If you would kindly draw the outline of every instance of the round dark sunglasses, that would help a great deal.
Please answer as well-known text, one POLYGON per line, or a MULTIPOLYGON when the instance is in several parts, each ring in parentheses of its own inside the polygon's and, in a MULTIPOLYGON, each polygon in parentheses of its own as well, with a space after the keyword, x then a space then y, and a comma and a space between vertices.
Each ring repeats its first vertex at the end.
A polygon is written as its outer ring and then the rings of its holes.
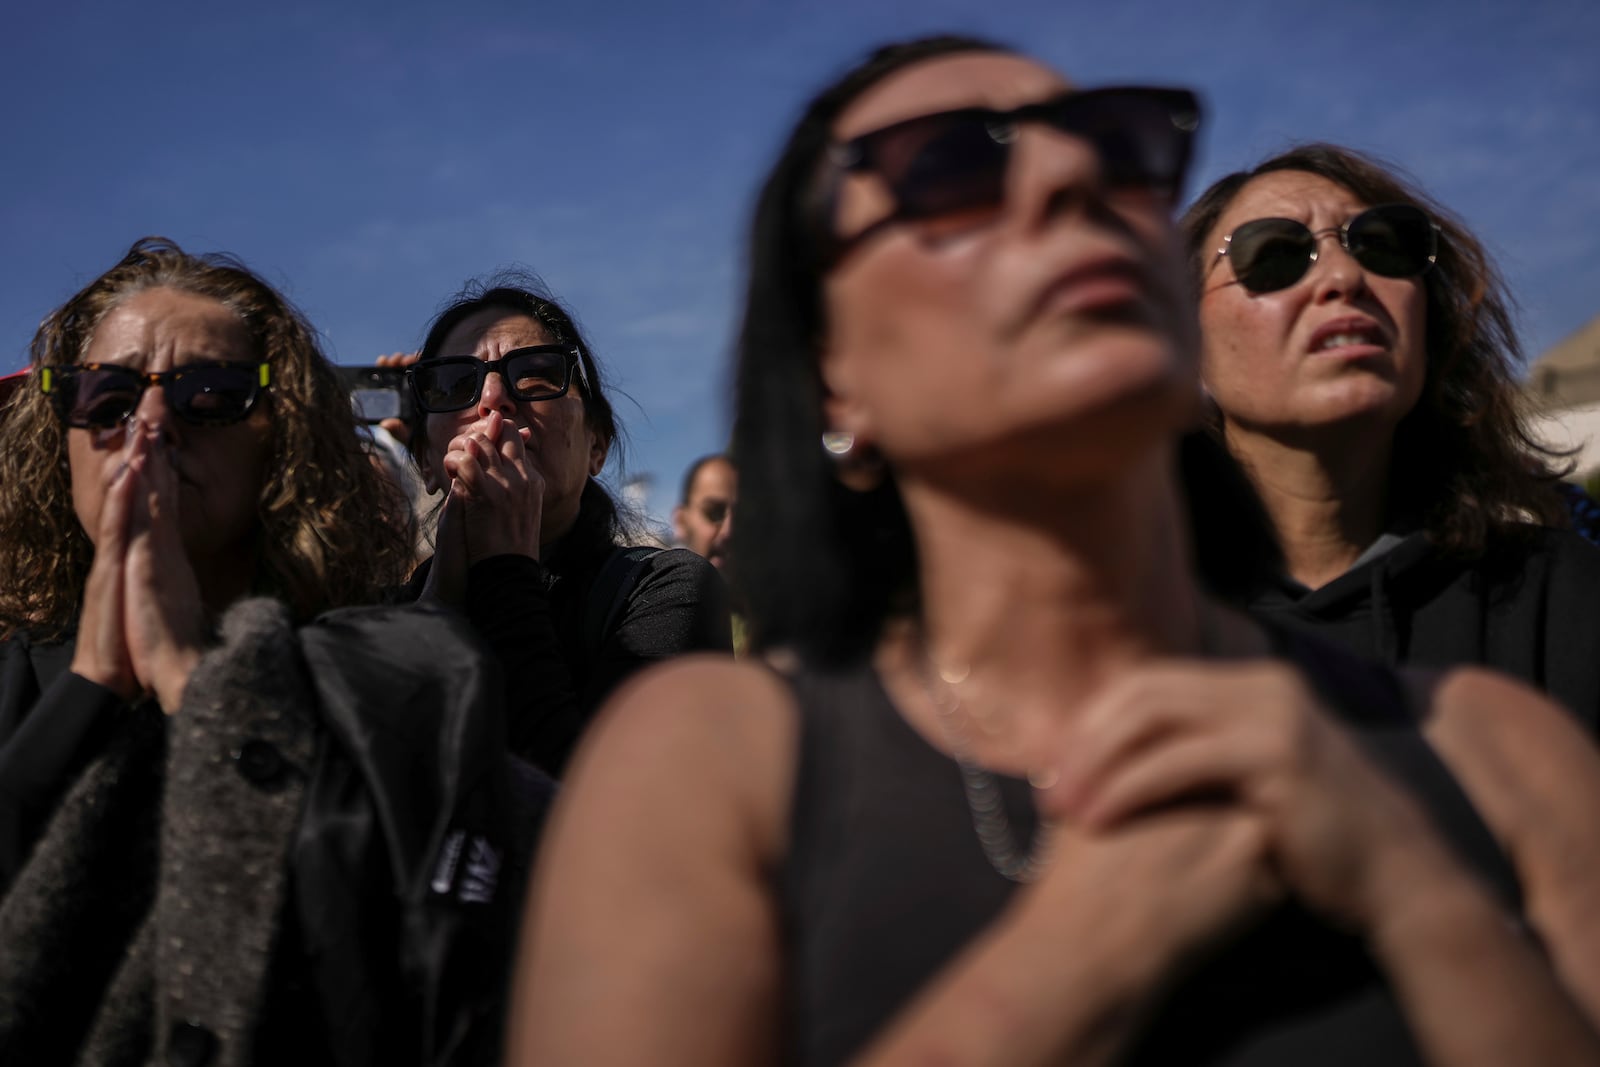
POLYGON ((105 429, 123 423, 133 415, 146 388, 161 387, 168 407, 184 422, 200 425, 226 425, 246 419, 271 380, 267 362, 196 362, 162 372, 148 373, 117 365, 91 363, 40 367, 39 385, 67 426, 85 429, 105 429))
POLYGON ((973 107, 914 117, 831 146, 830 157, 840 173, 874 173, 883 180, 896 200, 891 215, 846 238, 836 237, 831 226, 836 195, 828 196, 822 227, 825 259, 832 261, 881 228, 896 221, 929 219, 997 206, 1004 201, 1006 173, 1019 125, 1036 121, 1087 141, 1099 155, 1104 182, 1112 188, 1142 187, 1175 198, 1181 188, 1201 114, 1199 99, 1189 90, 1145 87, 1115 87, 1072 92, 1007 111, 973 107))
POLYGON ((457 411, 477 403, 489 374, 499 374, 511 395, 522 402, 559 398, 569 391, 574 366, 581 389, 587 394, 589 389, 580 354, 574 345, 531 345, 509 351, 500 360, 489 362, 470 356, 436 358, 413 365, 407 373, 415 399, 422 410, 433 413, 457 411))
POLYGON ((1421 209, 1409 204, 1386 204, 1361 212, 1339 227, 1314 231, 1298 220, 1273 217, 1246 221, 1226 237, 1215 258, 1228 257, 1237 281, 1252 294, 1283 290, 1302 280, 1318 257, 1321 238, 1336 234, 1342 247, 1362 268, 1384 277, 1403 278, 1420 276, 1429 270, 1437 259, 1438 227, 1421 209))

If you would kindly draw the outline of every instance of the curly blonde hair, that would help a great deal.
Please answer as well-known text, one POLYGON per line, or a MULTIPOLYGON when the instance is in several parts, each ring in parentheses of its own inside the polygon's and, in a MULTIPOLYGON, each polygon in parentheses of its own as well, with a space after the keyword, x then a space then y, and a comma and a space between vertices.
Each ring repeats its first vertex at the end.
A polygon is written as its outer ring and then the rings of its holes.
POLYGON ((305 318, 269 285, 234 258, 224 254, 190 255, 169 239, 148 236, 136 242, 121 260, 44 319, 31 341, 29 382, 12 396, 0 418, 0 573, 7 576, 0 592, 0 638, 25 632, 37 640, 57 640, 74 628, 94 549, 74 510, 64 428, 37 381, 41 367, 78 363, 102 318, 136 293, 161 287, 215 299, 238 315, 271 369, 271 385, 263 400, 269 405, 271 436, 268 473, 258 504, 260 559, 253 591, 282 599, 300 620, 329 608, 381 599, 404 580, 412 562, 409 508, 395 487, 371 463, 357 435, 347 393, 305 318))

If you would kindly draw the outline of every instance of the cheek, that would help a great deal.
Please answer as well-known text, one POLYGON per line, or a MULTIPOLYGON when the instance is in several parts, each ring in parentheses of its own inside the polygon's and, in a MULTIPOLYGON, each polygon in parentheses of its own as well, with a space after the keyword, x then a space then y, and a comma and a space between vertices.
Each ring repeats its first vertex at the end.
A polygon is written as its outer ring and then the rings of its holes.
POLYGON ((530 423, 536 428, 535 444, 543 454, 547 476, 560 477, 564 482, 581 484, 588 477, 589 443, 581 399, 569 396, 539 404, 548 405, 533 413, 530 423))
POLYGON ((1214 297, 1202 302, 1199 318, 1201 337, 1201 373, 1207 389, 1223 403, 1234 392, 1254 392, 1264 379, 1272 376, 1280 362, 1281 336, 1270 307, 1258 306, 1255 302, 1214 297))
POLYGON ((947 249, 937 265, 924 255, 917 263, 905 263, 905 257, 884 256, 867 270, 843 271, 827 285, 830 360, 835 366, 829 380, 834 390, 871 408, 877 420, 902 407, 914 408, 906 399, 930 392, 945 396, 963 396, 982 385, 989 373, 983 357, 995 349, 995 339, 984 331, 985 318, 978 309, 966 257, 947 249))
POLYGON ((423 424, 426 440, 419 458, 427 471, 436 472, 442 470, 442 461, 450 442, 466 422, 457 413, 429 414, 423 424))
POLYGON ((1426 298, 1419 285, 1411 283, 1401 306, 1403 327, 1407 340, 1407 351, 1409 376, 1415 378, 1418 392, 1426 372, 1428 342, 1426 298))
POLYGON ((70 484, 74 510, 80 524, 93 544, 97 536, 99 516, 104 496, 102 486, 104 465, 108 452, 95 450, 88 441, 86 431, 71 429, 68 433, 68 456, 70 484))

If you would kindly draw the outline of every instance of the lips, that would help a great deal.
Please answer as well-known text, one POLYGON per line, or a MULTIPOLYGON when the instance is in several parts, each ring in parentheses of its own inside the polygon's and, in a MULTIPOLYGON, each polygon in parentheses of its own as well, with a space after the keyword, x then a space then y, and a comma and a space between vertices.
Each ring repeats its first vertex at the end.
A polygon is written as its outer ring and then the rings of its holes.
POLYGON ((1362 347, 1387 348, 1390 343, 1389 333, 1377 322, 1369 318, 1358 316, 1347 316, 1325 323, 1314 331, 1308 345, 1308 351, 1314 354, 1343 348, 1362 347))
POLYGON ((1138 262, 1122 253, 1096 257, 1066 268, 1041 287, 1030 304, 1030 319, 1048 311, 1081 313, 1127 305, 1142 300, 1148 292, 1146 275, 1138 262))

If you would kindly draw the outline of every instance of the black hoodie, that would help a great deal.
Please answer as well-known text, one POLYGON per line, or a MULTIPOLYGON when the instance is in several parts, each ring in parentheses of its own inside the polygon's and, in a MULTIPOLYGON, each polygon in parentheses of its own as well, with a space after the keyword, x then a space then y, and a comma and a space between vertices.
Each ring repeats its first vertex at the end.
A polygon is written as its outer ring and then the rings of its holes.
POLYGON ((1318 635, 1386 664, 1428 667, 1473 663, 1491 667, 1533 684, 1576 713, 1592 732, 1600 723, 1600 549, 1570 531, 1529 527, 1517 544, 1474 560, 1452 559, 1437 551, 1421 531, 1404 537, 1386 551, 1370 551, 1352 569, 1318 589, 1310 591, 1287 577, 1258 587, 1246 606, 1265 619, 1318 635))

